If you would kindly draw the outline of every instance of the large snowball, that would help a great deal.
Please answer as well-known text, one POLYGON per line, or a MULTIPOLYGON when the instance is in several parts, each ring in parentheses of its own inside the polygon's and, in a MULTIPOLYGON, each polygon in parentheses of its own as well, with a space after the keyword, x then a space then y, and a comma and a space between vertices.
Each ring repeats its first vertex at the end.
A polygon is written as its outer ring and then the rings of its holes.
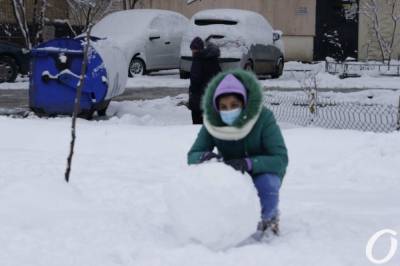
POLYGON ((258 220, 260 216, 260 210, 259 201, 256 190, 249 175, 244 175, 221 163, 207 163, 205 164, 188 167, 166 185, 166 201, 172 221, 172 229, 173 233, 181 242, 186 243, 194 242, 203 244, 212 249, 221 249, 237 243, 245 238, 255 231, 258 220))

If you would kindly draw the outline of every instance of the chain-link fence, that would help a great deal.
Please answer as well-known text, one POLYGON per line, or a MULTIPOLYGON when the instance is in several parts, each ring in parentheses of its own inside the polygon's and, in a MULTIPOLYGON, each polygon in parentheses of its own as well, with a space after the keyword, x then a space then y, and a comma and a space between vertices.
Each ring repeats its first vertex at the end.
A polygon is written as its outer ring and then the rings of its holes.
POLYGON ((317 97, 316 93, 311 93, 307 96, 293 95, 276 94, 266 95, 265 105, 272 111, 279 122, 286 122, 303 126, 314 126, 326 128, 343 129, 351 129, 364 131, 383 132, 391 132, 400 129, 400 107, 395 105, 379 103, 369 103, 341 101, 321 98, 317 97))
POLYGON ((351 62, 353 61, 345 62, 336 62, 326 61, 325 68, 326 73, 335 74, 360 75, 362 74, 379 75, 400 76, 400 63, 392 63, 388 65, 380 62, 351 62))

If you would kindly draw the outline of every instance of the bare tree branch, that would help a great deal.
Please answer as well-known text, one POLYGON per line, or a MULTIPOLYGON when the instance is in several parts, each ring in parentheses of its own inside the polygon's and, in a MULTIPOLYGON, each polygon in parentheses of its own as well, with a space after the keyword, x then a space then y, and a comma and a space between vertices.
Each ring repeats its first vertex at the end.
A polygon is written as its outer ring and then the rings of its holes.
POLYGON ((393 24, 393 29, 390 44, 390 51, 388 61, 388 68, 390 65, 390 61, 391 61, 394 44, 397 30, 397 28, 400 16, 399 17, 398 13, 396 17, 397 6, 398 0, 392 0, 391 13, 391 17, 393 24))
POLYGON ((100 19, 109 11, 112 4, 114 0, 66 0, 70 8, 72 21, 76 24, 84 26, 83 32, 87 31, 88 25, 96 23, 100 19))
POLYGON ((26 48, 30 49, 32 48, 32 44, 30 38, 29 30, 27 22, 26 12, 25 5, 25 1, 23 0, 12 0, 13 9, 14 15, 21 31, 24 39, 26 48))
MULTIPOLYGON (((375 0, 367 0, 360 8, 360 13, 362 14, 369 20, 370 30, 374 35, 380 51, 381 55, 382 62, 388 61, 388 66, 390 66, 390 63, 394 49, 396 45, 396 39, 398 27, 398 24, 400 20, 400 8, 397 6, 400 2, 399 0, 384 0, 379 1, 375 0), (390 17, 392 21, 392 26, 393 27, 389 28, 390 32, 385 32, 381 25, 386 17, 390 17), (385 10, 389 10, 390 13, 386 14, 385 10)), ((371 44, 371 39, 367 42, 371 44)))
POLYGON ((122 0, 123 4, 123 9, 125 10, 138 8, 141 5, 143 5, 143 0, 122 0))
POLYGON ((38 21, 36 23, 35 30, 36 32, 35 37, 33 43, 36 44, 43 42, 44 38, 43 35, 43 31, 45 26, 45 22, 46 18, 45 13, 48 5, 47 4, 47 0, 41 0, 40 2, 40 6, 39 11, 37 17, 38 17, 38 21))

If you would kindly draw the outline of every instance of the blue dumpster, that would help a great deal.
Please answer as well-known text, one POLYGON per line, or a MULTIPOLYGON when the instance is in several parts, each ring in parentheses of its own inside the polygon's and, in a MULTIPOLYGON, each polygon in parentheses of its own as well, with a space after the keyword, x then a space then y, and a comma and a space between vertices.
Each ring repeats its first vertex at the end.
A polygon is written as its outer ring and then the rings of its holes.
MULTIPOLYGON (((71 115, 73 111, 75 98, 81 72, 83 58, 84 38, 72 39, 60 38, 48 41, 32 49, 32 55, 31 68, 32 74, 30 78, 29 97, 29 104, 31 109, 39 115, 71 115)), ((122 51, 110 41, 94 38, 90 42, 87 67, 81 98, 80 107, 80 116, 90 118, 96 110, 100 114, 105 114, 105 111, 111 99, 123 93, 125 89, 127 76, 128 63, 124 56, 122 51)))

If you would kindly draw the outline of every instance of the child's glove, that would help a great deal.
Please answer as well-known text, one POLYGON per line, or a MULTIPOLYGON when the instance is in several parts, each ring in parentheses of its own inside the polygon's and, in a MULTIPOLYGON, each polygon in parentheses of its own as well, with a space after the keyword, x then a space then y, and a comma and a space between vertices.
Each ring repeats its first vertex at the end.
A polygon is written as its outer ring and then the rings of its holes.
POLYGON ((251 160, 247 158, 245 159, 234 159, 226 161, 223 162, 228 165, 229 165, 238 171, 241 171, 242 173, 249 172, 252 170, 251 160))
POLYGON ((206 161, 208 161, 214 158, 218 159, 218 160, 222 158, 221 156, 213 152, 204 152, 200 160, 200 163, 202 163, 206 161))

